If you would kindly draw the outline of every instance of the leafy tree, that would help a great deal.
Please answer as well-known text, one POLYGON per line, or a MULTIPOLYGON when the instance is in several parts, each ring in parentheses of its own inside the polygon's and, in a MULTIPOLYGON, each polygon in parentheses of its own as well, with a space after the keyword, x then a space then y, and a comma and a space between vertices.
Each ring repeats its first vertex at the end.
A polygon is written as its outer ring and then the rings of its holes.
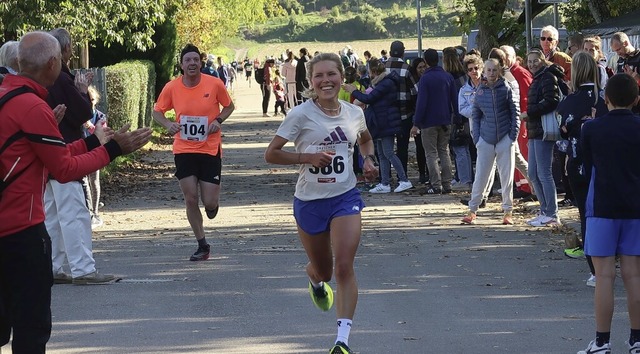
POLYGON ((241 23, 251 24, 264 21, 269 16, 287 15, 285 11, 279 6, 277 0, 246 0, 235 2, 230 2, 226 0, 191 0, 179 10, 176 19, 178 37, 181 45, 188 43, 204 48, 213 48, 218 46, 224 38, 235 36, 241 23))
POLYGON ((181 5, 184 0, 95 0, 91 1, 81 0, 3 0, 0 4, 0 27, 4 28, 3 40, 15 39, 28 31, 38 29, 49 29, 60 27, 67 28, 77 42, 83 42, 99 40, 107 46, 112 43, 120 43, 131 49, 145 50, 154 46, 152 39, 154 32, 153 28, 156 24, 164 21, 168 9, 181 5))
POLYGON ((617 16, 636 10, 640 7, 640 0, 610 0, 606 1, 596 0, 582 0, 571 2, 562 7, 562 13, 565 18, 565 23, 568 30, 578 30, 617 16))

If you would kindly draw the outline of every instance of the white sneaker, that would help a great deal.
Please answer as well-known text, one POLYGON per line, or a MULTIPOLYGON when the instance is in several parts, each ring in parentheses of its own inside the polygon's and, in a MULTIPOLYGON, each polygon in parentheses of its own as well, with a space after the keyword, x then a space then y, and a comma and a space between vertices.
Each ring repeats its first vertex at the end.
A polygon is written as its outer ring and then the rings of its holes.
POLYGON ((368 191, 371 193, 379 193, 377 194, 384 193, 390 193, 391 191, 391 189, 389 185, 384 185, 380 183, 373 188, 368 191))
POLYGON ((629 354, 640 354, 640 342, 636 342, 632 345, 629 345, 627 342, 629 350, 629 354))
POLYGON ((554 218, 542 215, 536 221, 532 221, 529 225, 536 227, 556 226, 560 226, 561 224, 558 218, 554 218))
POLYGON ((531 225, 533 224, 531 223, 536 223, 542 216, 543 215, 539 214, 537 216, 533 218, 526 221, 526 224, 531 225))
MULTIPOLYGON (((586 284, 587 286, 591 287, 595 287, 596 285, 596 276, 592 274, 591 274, 589 278, 587 279, 586 284)), ((639 344, 640 346, 640 343, 638 343, 639 344)), ((640 353, 639 351, 638 353, 640 353)))
POLYGON ((394 189, 394 192, 397 193, 402 192, 409 189, 413 188, 413 186, 411 182, 409 181, 401 181, 396 189, 394 189))
POLYGON ((596 346, 596 344, 595 340, 594 340, 589 343, 588 347, 584 350, 578 351, 577 354, 611 354, 611 348, 610 343, 606 343, 601 347, 596 346))

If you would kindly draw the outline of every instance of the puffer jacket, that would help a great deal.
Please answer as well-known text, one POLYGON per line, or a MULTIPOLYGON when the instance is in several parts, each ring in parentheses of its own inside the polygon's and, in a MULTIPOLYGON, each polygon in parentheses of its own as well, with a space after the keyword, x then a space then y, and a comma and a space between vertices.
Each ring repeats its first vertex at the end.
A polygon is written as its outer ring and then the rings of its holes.
POLYGON ((560 83, 564 76, 563 69, 555 63, 545 68, 541 69, 535 74, 528 93, 527 113, 528 117, 526 125, 528 138, 542 140, 544 132, 542 126, 541 117, 545 114, 554 111, 557 107, 560 100, 560 83))
POLYGON ((384 77, 379 80, 372 91, 367 94, 356 90, 352 92, 354 98, 364 103, 369 105, 365 111, 365 117, 367 121, 367 126, 373 138, 379 138, 393 136, 401 132, 401 120, 400 109, 397 98, 398 94, 398 86, 400 82, 400 77, 395 71, 388 74, 383 73, 384 77))
POLYGON ((485 82, 481 83, 476 91, 475 98, 472 110, 472 133, 474 145, 478 143, 480 137, 489 144, 497 144, 507 134, 512 141, 516 140, 519 129, 519 113, 511 85, 507 85, 504 78, 500 78, 493 86, 488 86, 485 82))

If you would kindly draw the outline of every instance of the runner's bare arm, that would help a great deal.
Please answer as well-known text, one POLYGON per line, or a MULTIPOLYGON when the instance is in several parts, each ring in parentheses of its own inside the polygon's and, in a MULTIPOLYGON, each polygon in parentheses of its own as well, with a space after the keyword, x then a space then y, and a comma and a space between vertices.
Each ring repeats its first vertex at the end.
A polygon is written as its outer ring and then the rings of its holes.
POLYGON ((316 167, 324 167, 331 163, 333 159, 332 155, 324 152, 320 153, 302 153, 290 152, 282 150, 283 146, 289 141, 279 136, 275 136, 267 147, 265 154, 265 161, 269 163, 284 165, 305 164, 311 164, 316 167))
POLYGON ((164 127, 168 131, 169 135, 174 135, 178 132, 180 131, 180 126, 177 122, 173 122, 169 120, 166 118, 164 113, 163 112, 154 110, 153 115, 153 119, 159 124, 164 127))
POLYGON ((361 156, 365 157, 364 158, 363 167, 364 176, 367 181, 372 181, 378 176, 379 172, 378 167, 375 166, 375 160, 371 158, 366 158, 375 154, 375 150, 372 138, 368 130, 365 130, 360 136, 358 140, 359 147, 361 156))
POLYGON ((223 108, 218 116, 213 121, 209 126, 209 133, 214 133, 220 130, 221 129, 221 125, 232 113, 235 109, 234 103, 232 101, 228 106, 224 107, 223 108))

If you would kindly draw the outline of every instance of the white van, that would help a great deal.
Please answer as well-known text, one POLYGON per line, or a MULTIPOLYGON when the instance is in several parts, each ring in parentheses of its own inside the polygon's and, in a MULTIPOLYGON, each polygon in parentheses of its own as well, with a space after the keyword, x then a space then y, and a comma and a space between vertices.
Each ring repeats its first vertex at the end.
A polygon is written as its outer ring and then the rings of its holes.
MULTIPOLYGON (((479 30, 475 29, 470 32, 468 36, 463 34, 462 40, 462 44, 468 51, 476 47, 476 39, 479 30), (464 42, 466 38, 466 43, 464 42)), ((565 28, 558 29, 559 36, 559 40, 558 47, 562 50, 566 49, 568 42, 568 33, 565 28)), ((539 42, 540 32, 542 28, 532 28, 532 34, 533 38, 532 47, 539 47, 539 42)), ((526 37, 526 32, 523 32, 523 37, 526 37)))

